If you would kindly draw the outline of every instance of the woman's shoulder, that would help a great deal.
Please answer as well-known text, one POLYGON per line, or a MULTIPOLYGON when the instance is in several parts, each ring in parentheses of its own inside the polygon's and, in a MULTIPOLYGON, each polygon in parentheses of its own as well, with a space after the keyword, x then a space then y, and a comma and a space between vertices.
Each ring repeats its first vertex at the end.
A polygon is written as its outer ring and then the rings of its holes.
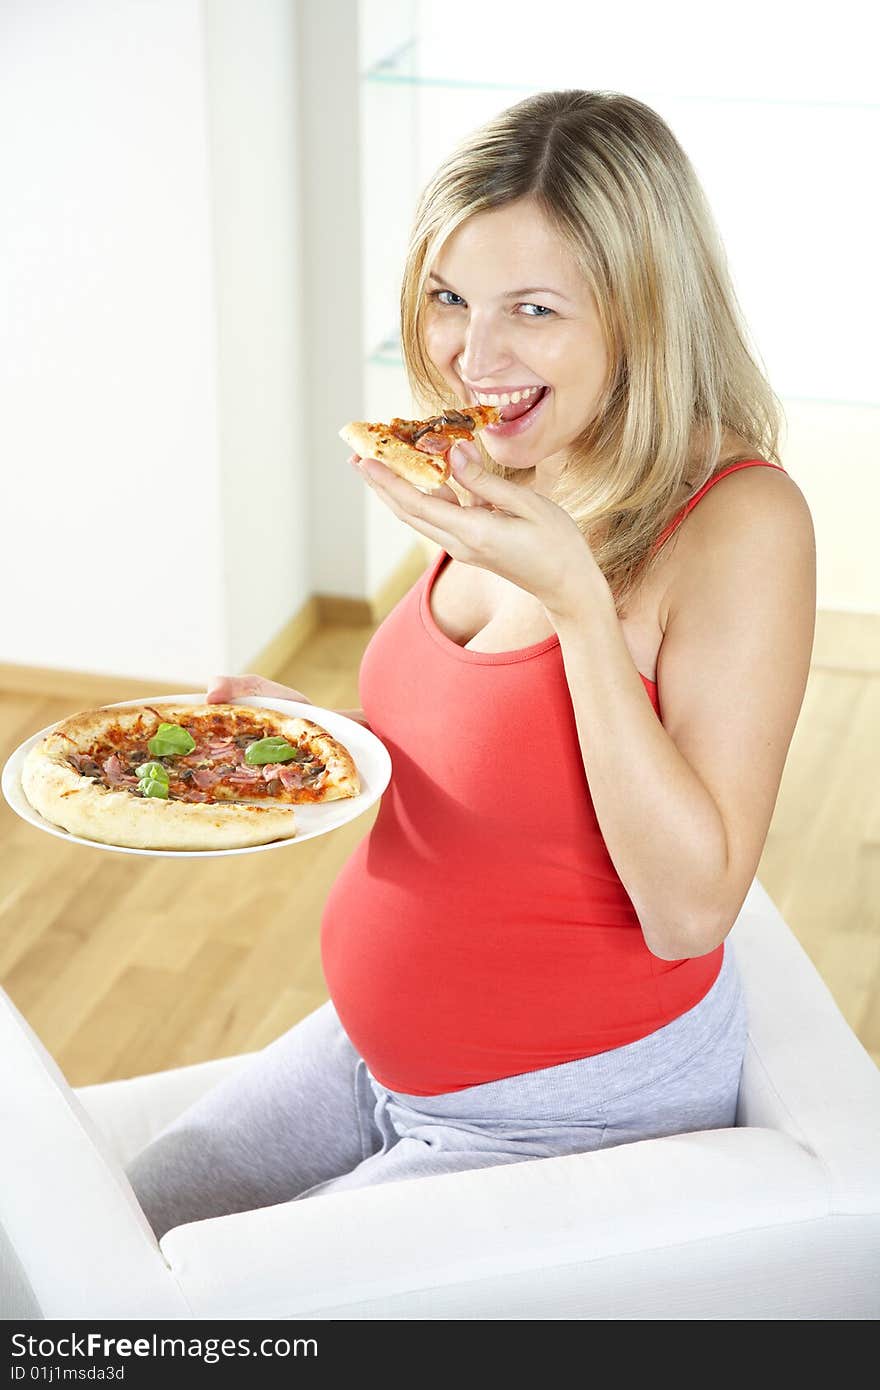
POLYGON ((667 598, 668 607, 680 606, 704 581, 708 567, 724 562, 744 580, 772 586, 774 569, 787 565, 804 568, 815 564, 815 537, 811 513, 803 492, 786 470, 762 463, 725 473, 732 463, 721 464, 679 528, 680 533, 667 598))
POLYGON ((772 524, 786 524, 799 516, 805 521, 809 516, 809 509, 804 494, 787 471, 752 453, 745 452, 738 456, 720 463, 708 482, 691 490, 699 499, 687 514, 688 530, 692 535, 700 532, 711 533, 714 540, 722 533, 728 535, 739 525, 759 522, 765 518, 772 524))

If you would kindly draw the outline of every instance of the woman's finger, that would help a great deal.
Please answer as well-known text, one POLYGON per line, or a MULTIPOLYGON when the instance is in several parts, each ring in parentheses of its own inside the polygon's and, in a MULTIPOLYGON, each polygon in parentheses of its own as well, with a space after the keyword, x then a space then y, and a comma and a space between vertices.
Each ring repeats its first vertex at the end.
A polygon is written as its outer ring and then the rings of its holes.
MULTIPOLYGON (((388 477, 380 483, 376 477, 365 476, 368 484, 396 517, 450 553, 457 539, 449 531, 439 528, 429 520, 425 513, 436 509, 438 499, 442 504, 444 517, 466 517, 469 509, 462 506, 458 498, 451 496, 455 511, 449 512, 449 501, 439 496, 440 489, 424 494, 413 485, 386 469, 388 477), (398 490, 405 491, 408 499, 403 503, 398 496, 398 490)), ((379 468, 384 466, 376 461, 379 468)))
POLYGON ((229 702, 239 695, 256 692, 245 688, 242 682, 246 682, 248 678, 220 675, 212 678, 206 693, 206 699, 207 703, 218 702, 229 702))
POLYGON ((314 703, 304 693, 254 673, 250 673, 238 676, 215 676, 207 689, 206 702, 232 702, 244 696, 269 696, 275 698, 290 699, 310 704, 314 703))
MULTIPOLYGON (((445 483, 431 490, 425 494, 448 502, 453 502, 465 507, 478 506, 491 509, 491 505, 477 497, 459 484, 454 478, 450 477, 445 483)), ((359 455, 352 454, 347 461, 359 471, 363 460, 359 455)))
POLYGON ((535 512, 535 496, 530 489, 520 487, 487 471, 484 467, 476 445, 469 442, 458 442, 450 450, 450 465, 454 480, 474 495, 475 501, 491 510, 493 506, 516 516, 533 516, 535 512))
POLYGON ((468 508, 474 507, 492 510, 492 504, 482 499, 462 486, 454 477, 450 476, 443 488, 430 495, 444 497, 448 494, 448 500, 457 500, 461 506, 468 508))
POLYGON ((457 558, 470 562, 470 554, 483 548, 484 540, 484 522, 486 514, 499 510, 481 499, 471 497, 464 488, 459 489, 465 500, 455 494, 453 505, 440 494, 440 490, 422 491, 380 462, 368 459, 360 465, 368 483, 393 514, 457 558))
MULTIPOLYGON (((412 484, 421 495, 459 505, 461 504, 461 499, 457 492, 447 482, 431 488, 424 487, 412 484)), ((373 481, 366 477, 368 484, 373 481)))

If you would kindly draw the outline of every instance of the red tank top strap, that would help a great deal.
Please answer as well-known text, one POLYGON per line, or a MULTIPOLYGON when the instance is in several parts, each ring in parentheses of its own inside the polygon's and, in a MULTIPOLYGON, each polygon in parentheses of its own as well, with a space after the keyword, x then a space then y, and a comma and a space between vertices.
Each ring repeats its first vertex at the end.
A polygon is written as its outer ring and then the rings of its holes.
POLYGON ((669 537, 710 488, 730 473, 746 467, 759 466, 765 466, 775 468, 781 471, 786 471, 781 465, 760 459, 736 462, 707 480, 687 502, 680 512, 674 517, 663 531, 655 544, 654 549, 658 549, 669 537))

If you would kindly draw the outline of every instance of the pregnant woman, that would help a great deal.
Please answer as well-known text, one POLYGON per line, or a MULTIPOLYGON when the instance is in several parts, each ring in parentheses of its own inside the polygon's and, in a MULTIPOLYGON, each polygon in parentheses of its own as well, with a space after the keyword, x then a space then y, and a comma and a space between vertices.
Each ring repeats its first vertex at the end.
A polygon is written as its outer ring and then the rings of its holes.
MULTIPOLYGON (((349 460, 394 514, 441 547, 432 564, 374 633, 360 665, 361 720, 390 748, 394 772, 373 827, 344 866, 325 904, 320 943, 329 999, 183 1113, 130 1164, 129 1175, 156 1234, 187 1221, 393 1181, 558 1155, 734 1123, 748 1018, 729 935, 758 867, 808 676, 815 617, 815 544, 805 498, 778 461, 779 405, 749 349, 718 237, 692 166, 665 123, 645 105, 616 93, 572 91, 537 94, 501 114, 455 149, 420 196, 401 292, 402 345, 420 416, 479 402, 502 406, 502 420, 455 453, 456 486, 426 495, 376 462, 349 460)), ((302 693, 247 676, 219 678, 207 698, 302 693)))

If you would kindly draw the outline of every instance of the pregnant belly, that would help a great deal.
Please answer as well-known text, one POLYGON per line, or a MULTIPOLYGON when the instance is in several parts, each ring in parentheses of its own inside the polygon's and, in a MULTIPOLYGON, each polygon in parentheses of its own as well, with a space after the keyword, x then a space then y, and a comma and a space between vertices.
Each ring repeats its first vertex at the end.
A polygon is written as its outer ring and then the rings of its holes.
POLYGON ((473 881, 458 883, 451 871, 379 877, 371 870, 369 836, 346 862, 328 897, 321 923, 321 956, 327 987, 347 1035, 376 1078, 389 1088, 411 1094, 437 1094, 604 1051, 652 1031, 663 1022, 656 979, 641 932, 626 918, 613 925, 585 921, 564 910, 554 919, 545 892, 526 902, 522 889, 475 894, 473 881))

